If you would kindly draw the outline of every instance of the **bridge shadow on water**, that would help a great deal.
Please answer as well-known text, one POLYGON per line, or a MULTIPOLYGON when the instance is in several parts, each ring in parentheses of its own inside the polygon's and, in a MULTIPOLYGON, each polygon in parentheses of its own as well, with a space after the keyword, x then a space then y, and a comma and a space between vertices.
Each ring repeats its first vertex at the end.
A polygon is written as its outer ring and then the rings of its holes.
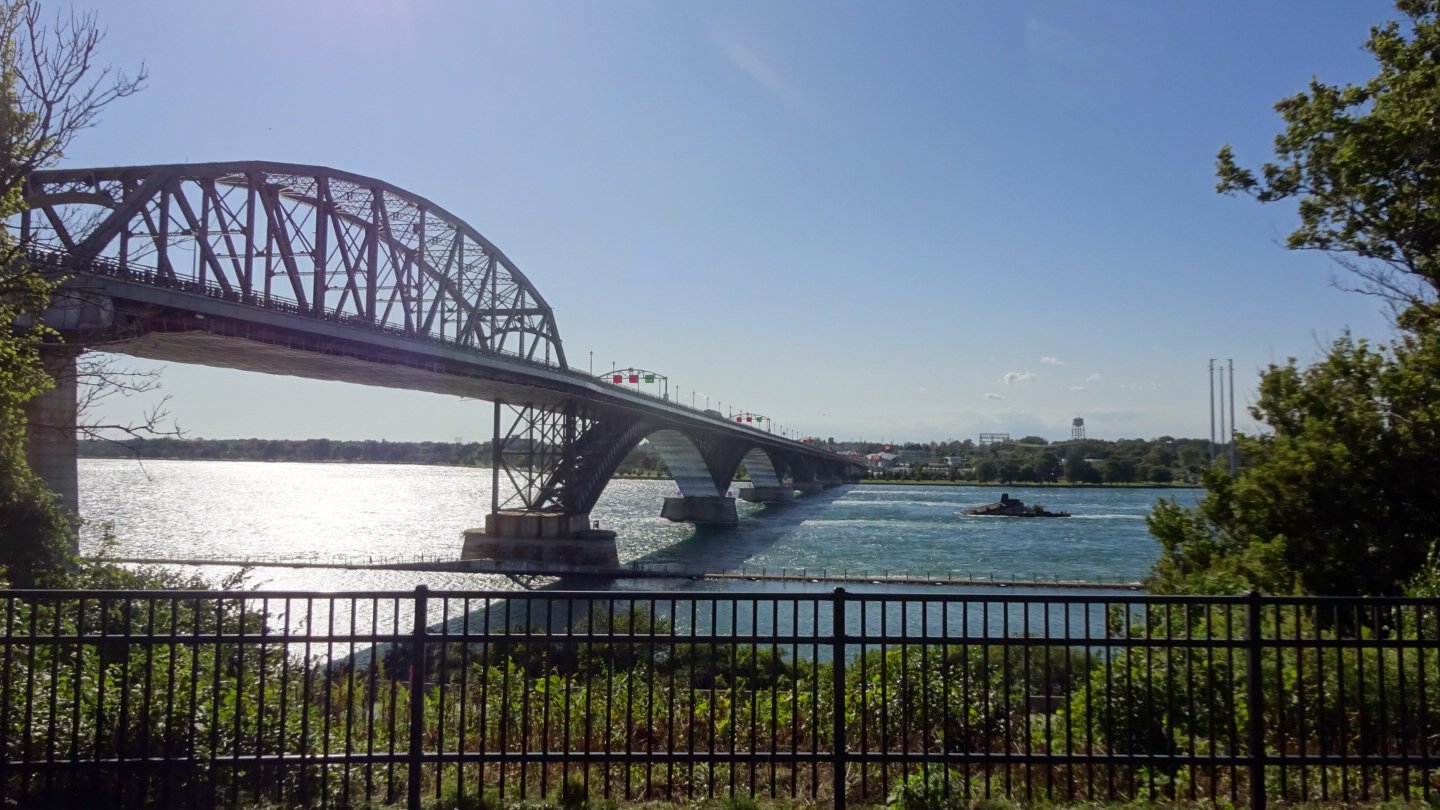
POLYGON ((848 485, 802 496, 784 504, 764 504, 744 514, 736 526, 698 525, 681 541, 638 558, 633 562, 676 565, 716 573, 736 570, 755 556, 768 550, 783 537, 793 531, 805 521, 824 511, 849 490, 848 485))
MULTIPOLYGON (((739 523, 733 526, 695 526, 683 540, 634 560, 640 563, 653 563, 718 573, 738 570, 753 557, 766 551, 808 519, 818 515, 849 491, 849 485, 800 496, 785 504, 766 504, 742 513, 739 523)), ((529 626, 557 631, 582 619, 589 610, 589 597, 569 597, 567 591, 602 591, 616 594, 616 604, 623 603, 625 591, 689 591, 701 576, 660 578, 569 575, 561 577, 513 578, 517 584, 531 592, 557 592, 554 599, 525 598, 523 607, 516 606, 516 600, 500 599, 470 611, 467 626, 496 628, 529 626)), ((450 615, 443 622, 457 628, 467 622, 464 616, 450 615)))

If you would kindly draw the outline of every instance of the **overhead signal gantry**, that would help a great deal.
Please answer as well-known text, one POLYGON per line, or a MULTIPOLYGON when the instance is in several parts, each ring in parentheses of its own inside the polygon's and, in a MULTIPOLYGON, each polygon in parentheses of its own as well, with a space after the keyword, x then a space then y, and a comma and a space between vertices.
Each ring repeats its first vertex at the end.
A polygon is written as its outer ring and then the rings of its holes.
POLYGON ((653 371, 635 368, 625 369, 616 369, 596 375, 598 379, 617 385, 634 385, 637 392, 641 391, 640 385, 659 385, 661 392, 658 397, 668 401, 668 377, 653 371))
POLYGON ((765 425, 764 429, 768 432, 773 432, 771 429, 772 425, 771 420, 767 417, 756 413, 748 412, 737 413, 732 415, 733 420, 737 423, 750 425, 758 428, 761 423, 765 425))

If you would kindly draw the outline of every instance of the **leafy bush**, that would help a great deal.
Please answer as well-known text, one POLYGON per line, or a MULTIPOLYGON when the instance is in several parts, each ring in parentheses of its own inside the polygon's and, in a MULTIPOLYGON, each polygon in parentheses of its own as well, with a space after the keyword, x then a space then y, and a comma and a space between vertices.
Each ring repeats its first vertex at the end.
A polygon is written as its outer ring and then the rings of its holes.
POLYGON ((913 772, 894 783, 886 800, 886 807, 895 810, 957 810, 966 806, 968 797, 960 792, 961 778, 958 773, 950 769, 936 767, 913 772))

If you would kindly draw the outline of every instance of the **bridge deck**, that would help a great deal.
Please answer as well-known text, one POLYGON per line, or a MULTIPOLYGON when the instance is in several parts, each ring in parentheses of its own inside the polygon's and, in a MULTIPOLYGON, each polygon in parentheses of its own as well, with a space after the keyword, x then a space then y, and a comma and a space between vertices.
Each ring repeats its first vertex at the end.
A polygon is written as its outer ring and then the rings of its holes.
POLYGON ((1090 581, 1033 575, 1026 577, 964 571, 930 571, 815 569, 749 567, 728 571, 712 571, 699 566, 675 563, 635 561, 608 568, 537 564, 523 561, 484 559, 463 560, 435 558, 365 557, 298 558, 231 558, 125 557, 95 557, 99 561, 130 564, 241 567, 313 568, 359 570, 398 570, 564 577, 704 579, 849 584, 886 584, 952 586, 1039 587, 1077 589, 1141 589, 1141 583, 1117 579, 1113 581, 1090 581))

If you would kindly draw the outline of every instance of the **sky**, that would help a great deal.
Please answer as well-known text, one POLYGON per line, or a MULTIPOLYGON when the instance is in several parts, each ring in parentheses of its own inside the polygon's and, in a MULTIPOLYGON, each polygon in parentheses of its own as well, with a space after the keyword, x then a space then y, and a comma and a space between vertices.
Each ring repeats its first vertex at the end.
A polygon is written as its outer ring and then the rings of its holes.
MULTIPOLYGON (((1318 80, 1357 84, 1375 73, 1362 44, 1371 26, 1396 16, 1392 4, 1367 0, 1214 0, 1210 2, 744 0, 722 3, 447 0, 253 0, 243 3, 76 0, 107 32, 99 59, 119 70, 148 69, 145 91, 108 107, 98 125, 75 139, 62 167, 247 160, 316 164, 381 179, 434 201, 474 226, 516 263, 552 306, 571 365, 651 369, 724 410, 757 412, 794 431, 846 440, 941 441, 998 432, 1066 439, 1076 416, 1097 439, 1209 436, 1209 359, 1233 360, 1241 429, 1258 429, 1243 413, 1267 364, 1314 360, 1343 332, 1382 339, 1391 332, 1380 301, 1341 289, 1347 278, 1325 255, 1284 250, 1295 209, 1215 193, 1215 152, 1226 143, 1251 168, 1268 159, 1281 122, 1272 105, 1318 80)), ((192 438, 489 439, 489 405, 436 395, 166 363, 161 382, 170 415, 192 438)), ((125 420, 156 402, 157 393, 107 405, 104 421, 125 420)), ((143 370, 161 365, 122 357, 143 370)))

